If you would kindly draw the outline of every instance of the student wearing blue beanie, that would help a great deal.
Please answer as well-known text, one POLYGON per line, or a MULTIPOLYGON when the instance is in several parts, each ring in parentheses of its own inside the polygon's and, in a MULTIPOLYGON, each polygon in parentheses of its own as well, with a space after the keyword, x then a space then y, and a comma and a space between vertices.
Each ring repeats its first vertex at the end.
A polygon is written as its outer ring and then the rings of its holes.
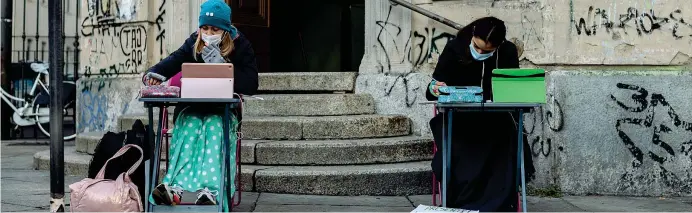
MULTIPOLYGON (((168 152, 169 162, 166 174, 161 184, 154 188, 149 196, 149 202, 156 205, 176 205, 181 203, 183 191, 198 192, 196 205, 215 205, 220 198, 227 201, 223 203, 228 205, 228 197, 221 193, 235 194, 235 175, 230 175, 229 180, 224 184, 231 187, 231 192, 219 189, 221 178, 221 156, 222 120, 223 111, 207 107, 201 108, 197 107, 177 106, 174 111, 175 130, 173 134, 168 152)), ((179 49, 149 69, 142 79, 145 85, 157 85, 169 78, 180 75, 182 63, 233 63, 235 80, 234 91, 239 94, 254 95, 258 87, 258 73, 255 55, 250 42, 231 23, 231 8, 221 0, 208 0, 201 5, 199 20, 199 29, 190 36, 179 49)), ((230 162, 234 162, 236 158, 237 130, 241 117, 241 112, 234 111, 231 121, 231 143, 230 162)), ((231 163, 228 174, 235 174, 236 170, 235 164, 231 163)))

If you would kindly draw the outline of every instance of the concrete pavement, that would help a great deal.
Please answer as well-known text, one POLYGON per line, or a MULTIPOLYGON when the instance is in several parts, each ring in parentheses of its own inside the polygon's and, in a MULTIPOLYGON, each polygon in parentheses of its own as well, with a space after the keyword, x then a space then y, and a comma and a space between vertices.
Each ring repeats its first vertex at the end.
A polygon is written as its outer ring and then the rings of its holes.
MULTIPOLYGON (((5 212, 25 212, 48 211, 50 194, 49 172, 32 170, 33 154, 48 147, 44 141, 29 141, 3 141, 0 151, 1 159, 1 189, 2 193, 0 211, 5 212)), ((241 205, 234 210, 240 212, 297 212, 321 212, 328 211, 351 212, 411 212, 418 204, 431 205, 431 195, 401 196, 392 197, 360 196, 353 197, 339 196, 324 196, 252 193, 243 193, 241 205)), ((566 196, 559 198, 529 196, 527 203, 529 211, 548 212, 546 211, 561 212, 606 211, 613 212, 635 211, 640 212, 650 211, 671 212, 692 211, 692 198, 628 197, 604 196, 566 196)), ((69 192, 67 185, 79 181, 83 177, 65 176, 65 191, 69 192)), ((185 195, 185 200, 194 199, 194 194, 185 195)), ((69 193, 66 193, 66 202, 69 203, 69 193)))

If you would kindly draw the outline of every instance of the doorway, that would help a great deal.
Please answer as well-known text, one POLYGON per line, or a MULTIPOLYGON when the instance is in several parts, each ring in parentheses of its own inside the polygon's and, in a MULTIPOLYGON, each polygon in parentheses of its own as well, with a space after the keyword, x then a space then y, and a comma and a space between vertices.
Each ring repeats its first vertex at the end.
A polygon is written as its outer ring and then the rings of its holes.
POLYGON ((294 1, 276 0, 255 0, 251 1, 243 0, 241 1, 230 1, 233 8, 233 21, 235 26, 248 37, 252 44, 257 56, 258 67, 260 72, 350 72, 357 71, 364 52, 364 0, 298 0, 294 1))

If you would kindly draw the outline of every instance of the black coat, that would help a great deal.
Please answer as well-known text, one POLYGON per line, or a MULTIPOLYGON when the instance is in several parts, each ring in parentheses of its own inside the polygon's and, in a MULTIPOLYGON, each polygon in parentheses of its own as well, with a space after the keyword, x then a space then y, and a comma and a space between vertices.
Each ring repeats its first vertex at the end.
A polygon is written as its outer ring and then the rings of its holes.
MULTIPOLYGON (((513 113, 483 112, 456 112, 452 124, 452 141, 451 174, 448 184, 448 192, 447 201, 448 207, 494 212, 505 211, 516 211, 517 205, 516 181, 517 173, 517 132, 516 123, 519 115, 513 113)), ((519 68, 517 49, 515 45, 508 41, 499 46, 493 56, 483 61, 477 61, 472 58, 469 51, 470 37, 464 38, 458 37, 448 42, 440 56, 437 66, 433 74, 434 79, 445 83, 450 86, 482 86, 484 90, 484 100, 492 100, 492 94, 491 73, 494 68, 519 68)), ((429 122, 438 151, 433 158, 432 167, 438 181, 442 182, 442 114, 438 114, 429 122)), ((533 173, 533 168, 526 139, 524 145, 526 170, 529 175, 533 173)), ((427 88, 426 96, 428 100, 438 100, 427 88)))
MULTIPOLYGON (((492 70, 496 68, 519 68, 518 53, 516 46, 512 42, 507 41, 500 45, 493 56, 483 61, 477 61, 472 58, 469 51, 470 37, 467 38, 457 38, 453 39, 448 42, 439 58, 438 62, 432 77, 437 81, 444 82, 450 86, 481 86, 481 81, 483 82, 484 96, 485 100, 492 100, 492 93, 491 78, 492 70)), ((427 100, 437 100, 437 97, 433 96, 428 89, 426 94, 427 100)))

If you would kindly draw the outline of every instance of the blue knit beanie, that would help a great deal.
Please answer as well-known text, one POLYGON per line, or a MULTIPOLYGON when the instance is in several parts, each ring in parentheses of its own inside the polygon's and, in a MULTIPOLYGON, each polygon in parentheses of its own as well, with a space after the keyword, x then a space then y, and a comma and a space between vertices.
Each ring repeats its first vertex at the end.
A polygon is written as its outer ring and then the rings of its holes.
POLYGON ((231 9, 224 1, 220 0, 208 0, 202 4, 201 7, 199 19, 199 26, 200 28, 205 25, 213 26, 231 33, 234 38, 236 34, 236 29, 231 24, 231 9))

